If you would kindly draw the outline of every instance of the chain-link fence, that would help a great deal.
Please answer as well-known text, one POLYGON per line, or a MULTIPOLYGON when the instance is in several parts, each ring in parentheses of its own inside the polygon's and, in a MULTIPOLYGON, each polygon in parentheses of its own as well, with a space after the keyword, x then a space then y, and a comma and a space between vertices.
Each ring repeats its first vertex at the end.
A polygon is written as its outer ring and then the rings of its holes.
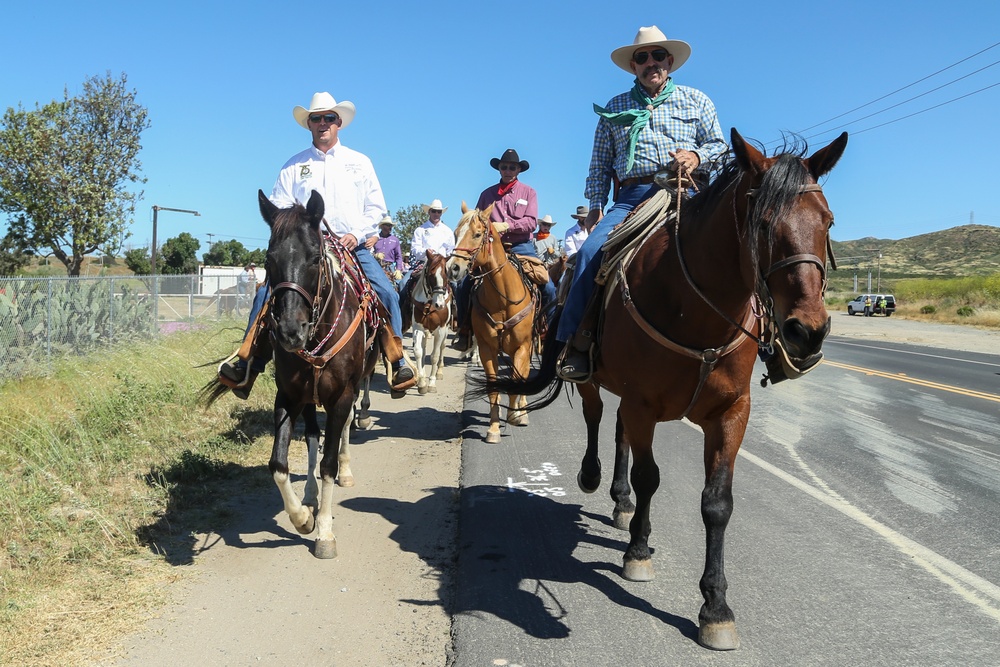
POLYGON ((84 354, 99 348, 169 333, 192 323, 229 318, 246 321, 253 299, 252 288, 241 294, 232 276, 185 275, 161 276, 123 277, 0 277, 0 382, 29 375, 44 374, 50 370, 53 360, 62 356, 84 354))

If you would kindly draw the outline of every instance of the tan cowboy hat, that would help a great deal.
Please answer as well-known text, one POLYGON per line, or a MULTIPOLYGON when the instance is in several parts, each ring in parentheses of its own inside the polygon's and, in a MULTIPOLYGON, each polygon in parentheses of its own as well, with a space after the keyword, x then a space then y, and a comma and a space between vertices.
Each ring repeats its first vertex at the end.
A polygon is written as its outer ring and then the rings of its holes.
POLYGON ((356 110, 353 102, 347 101, 338 103, 328 92, 316 92, 313 96, 308 109, 301 106, 294 107, 293 114, 296 121, 304 128, 308 129, 308 118, 310 114, 315 113, 332 111, 338 114, 342 120, 341 129, 347 127, 354 118, 356 110))
POLYGON ((584 220, 589 214, 589 207, 585 206, 578 206, 576 210, 576 214, 569 216, 578 220, 584 220))
POLYGON ((447 207, 444 207, 440 199, 435 199, 429 204, 421 204, 423 210, 426 215, 431 209, 437 210, 441 210, 443 213, 447 211, 447 207))
POLYGON ((395 225, 391 217, 387 215, 385 215, 381 220, 379 223, 379 226, 387 225, 391 226, 395 225))
POLYGON ((547 214, 541 218, 537 219, 539 224, 545 224, 551 226, 558 224, 552 220, 551 216, 547 214))
POLYGON ((614 50, 611 54, 612 61, 622 69, 630 73, 634 73, 630 66, 633 53, 639 48, 653 46, 660 46, 667 50, 674 59, 673 64, 670 69, 671 73, 675 72, 684 64, 691 54, 691 46, 684 41, 667 39, 657 26, 640 27, 633 43, 614 50))

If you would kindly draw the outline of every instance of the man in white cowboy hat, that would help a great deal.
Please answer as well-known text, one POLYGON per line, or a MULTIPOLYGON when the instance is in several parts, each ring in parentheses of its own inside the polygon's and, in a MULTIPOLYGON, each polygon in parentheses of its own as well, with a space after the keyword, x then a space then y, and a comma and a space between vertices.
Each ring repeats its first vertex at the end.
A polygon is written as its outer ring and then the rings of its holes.
POLYGON ((429 249, 446 257, 451 254, 455 246, 455 235, 453 230, 441 220, 448 207, 444 207, 440 199, 434 199, 428 204, 421 204, 424 213, 428 216, 428 220, 414 230, 411 240, 410 249, 410 264, 401 281, 400 297, 399 301, 401 310, 406 313, 409 307, 412 288, 411 279, 413 272, 422 267, 426 259, 426 251, 429 249))
POLYGON ((591 375, 589 350, 595 324, 585 317, 595 286, 594 280, 601 264, 601 249, 611 231, 631 210, 654 193, 653 177, 659 170, 668 169, 678 171, 697 182, 706 183, 713 165, 728 149, 720 127, 714 105, 704 93, 693 88, 675 85, 672 76, 688 59, 692 50, 686 42, 668 39, 656 26, 640 28, 632 44, 615 49, 610 56, 614 64, 635 77, 632 89, 611 99, 604 108, 593 105, 599 117, 585 190, 590 209, 584 224, 591 232, 577 253, 575 274, 559 323, 556 340, 570 344, 559 370, 560 378, 573 382, 587 381, 591 375), (611 208, 603 215, 613 180, 620 185, 611 208))
MULTIPOLYGON (((314 190, 322 195, 325 206, 325 221, 347 249, 352 251, 390 316, 391 335, 398 336, 402 325, 395 289, 366 244, 376 233, 377 224, 388 214, 380 184, 370 159, 362 153, 346 147, 339 140, 339 132, 350 124, 355 115, 355 105, 350 101, 337 102, 327 91, 313 94, 309 108, 295 106, 292 113, 296 122, 311 133, 312 139, 310 147, 289 159, 279 171, 270 199, 277 207, 286 208, 298 203, 305 206, 314 190)), ((238 385, 232 392, 240 398, 246 398, 257 374, 263 370, 268 358, 254 358, 248 374, 245 360, 224 364, 220 369, 220 376, 238 385)), ((390 386, 397 391, 404 391, 416 382, 414 374, 402 359, 395 363, 395 372, 390 386)), ((263 285, 256 295, 247 334, 257 330, 253 324, 269 293, 269 286, 263 285)))
POLYGON ((576 220, 576 224, 570 229, 566 233, 563 246, 567 257, 571 257, 577 253, 589 235, 589 229, 584 225, 589 213, 589 208, 586 206, 578 206, 575 214, 569 216, 576 220))
POLYGON ((535 239, 534 243, 536 252, 538 256, 547 267, 558 262, 561 256, 559 239, 551 233, 552 227, 557 223, 552 220, 551 216, 547 214, 538 220, 539 228, 535 235, 535 239))

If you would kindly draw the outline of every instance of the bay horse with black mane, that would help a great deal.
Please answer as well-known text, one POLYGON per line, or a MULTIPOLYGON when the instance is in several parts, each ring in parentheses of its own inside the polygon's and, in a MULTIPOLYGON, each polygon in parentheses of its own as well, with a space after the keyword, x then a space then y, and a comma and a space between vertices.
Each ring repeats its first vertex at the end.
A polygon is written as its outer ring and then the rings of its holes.
POLYGON ((417 367, 418 375, 417 387, 420 394, 437 391, 436 381, 443 378, 444 353, 450 320, 453 297, 447 277, 446 257, 428 248, 423 268, 411 278, 413 286, 407 306, 410 310, 403 318, 405 332, 407 322, 412 316, 413 340, 413 359, 417 367), (424 358, 429 358, 429 363, 425 369, 424 358))
MULTIPOLYGON (((508 254, 490 220, 493 204, 484 210, 469 209, 463 200, 462 207, 463 214, 456 228, 456 246, 447 262, 448 278, 456 283, 470 274, 474 282, 471 318, 472 326, 486 378, 492 380, 498 376, 499 353, 503 350, 511 359, 516 377, 526 377, 530 367, 536 328, 536 318, 540 317, 540 300, 533 286, 524 275, 516 260, 508 254)), ((527 402, 521 392, 509 392, 507 420, 511 425, 528 425, 528 414, 523 408, 527 402)), ((486 443, 500 443, 499 393, 493 392, 489 394, 490 412, 486 443)))
MULTIPOLYGON (((333 529, 334 484, 353 486, 348 445, 351 418, 355 401, 363 382, 366 390, 382 348, 375 333, 381 320, 376 297, 352 256, 336 239, 325 237, 321 228, 324 212, 323 197, 314 191, 305 207, 298 204, 281 210, 259 191, 260 211, 272 231, 267 252, 267 273, 272 289, 267 318, 273 345, 277 391, 274 404, 274 439, 269 469, 283 499, 284 508, 297 531, 305 535, 315 532, 314 555, 319 558, 336 557, 336 540, 333 529), (304 417, 308 459, 308 470, 303 500, 299 500, 291 484, 288 463, 288 450, 295 423, 300 415, 304 417), (328 415, 322 458, 318 458, 320 433, 316 407, 321 404, 328 415)), ((210 404, 229 389, 215 380, 204 388, 210 404)))
MULTIPOLYGON (((727 603, 723 553, 725 531, 733 509, 732 485, 735 463, 749 419, 751 377, 758 349, 764 351, 771 382, 798 377, 822 361, 822 344, 831 327, 824 301, 827 259, 836 269, 828 236, 834 218, 818 180, 832 169, 846 148, 847 133, 806 158, 806 148, 767 157, 731 130, 732 157, 711 185, 685 202, 678 220, 659 215, 660 226, 650 233, 629 260, 617 266, 618 283, 608 283, 607 306, 598 333, 599 349, 591 382, 579 385, 587 431, 587 447, 577 479, 583 492, 596 492, 602 476, 598 451, 598 429, 603 409, 600 387, 621 397, 615 436, 617 449, 611 491, 616 526, 630 531, 630 542, 624 554, 623 577, 635 582, 654 578, 650 546, 650 505, 661 478, 651 447, 656 423, 687 417, 704 432, 704 485, 700 507, 706 531, 706 560, 700 587, 705 601, 699 613, 699 643, 715 650, 735 649, 739 644, 734 615, 727 603), (630 498, 628 459, 632 453, 631 481, 637 497, 634 506, 630 498)), ((509 391, 535 395, 548 390, 548 396, 528 409, 546 406, 557 397, 562 383, 555 371, 564 344, 548 340, 540 370, 527 380, 507 379, 486 382, 481 392, 509 391)))

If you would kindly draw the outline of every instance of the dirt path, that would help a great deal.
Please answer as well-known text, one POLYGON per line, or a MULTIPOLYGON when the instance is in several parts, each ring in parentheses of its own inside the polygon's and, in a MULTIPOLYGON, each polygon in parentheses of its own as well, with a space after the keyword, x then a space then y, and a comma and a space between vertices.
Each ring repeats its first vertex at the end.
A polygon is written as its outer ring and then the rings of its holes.
POLYGON ((875 341, 906 343, 973 352, 992 354, 1000 353, 1000 331, 988 331, 965 326, 907 320, 896 316, 888 317, 874 316, 866 318, 860 315, 851 316, 845 312, 832 312, 832 335, 842 336, 875 341))
MULTIPOLYGON (((373 429, 356 434, 351 460, 357 486, 338 490, 334 516, 339 554, 335 560, 318 560, 311 555, 311 540, 299 536, 286 518, 276 488, 234 499, 234 519, 223 531, 200 536, 190 575, 179 578, 173 603, 161 611, 142 634, 126 638, 116 657, 103 664, 124 666, 229 665, 445 665, 450 645, 449 600, 457 531, 457 505, 465 363, 458 363, 450 350, 438 393, 421 396, 413 389, 403 399, 390 400, 382 377, 373 384, 373 429)), ((292 469, 300 494, 306 469, 304 440, 294 441, 292 469)))

